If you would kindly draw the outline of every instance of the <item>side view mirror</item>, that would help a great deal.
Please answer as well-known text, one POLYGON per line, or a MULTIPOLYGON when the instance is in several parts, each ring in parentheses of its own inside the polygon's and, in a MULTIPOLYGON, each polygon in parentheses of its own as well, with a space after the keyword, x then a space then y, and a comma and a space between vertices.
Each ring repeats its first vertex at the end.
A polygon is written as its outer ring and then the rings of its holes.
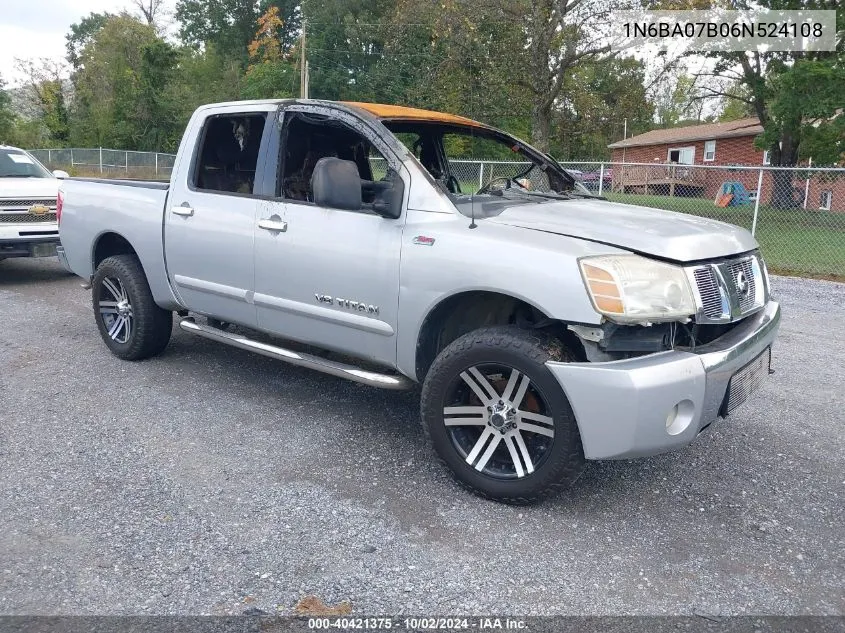
POLYGON ((65 179, 70 177, 70 176, 67 171, 61 170, 53 170, 52 173, 56 178, 61 179, 65 179))
POLYGON ((314 202, 319 206, 353 211, 362 209, 361 181, 357 165, 352 161, 348 161, 332 157, 324 157, 317 162, 314 168, 311 181, 314 202))
POLYGON ((386 218, 395 219, 399 218, 401 214, 404 194, 404 183, 400 176, 394 170, 390 169, 384 179, 380 181, 362 181, 362 188, 373 193, 373 200, 372 207, 374 212, 386 218))
POLYGON ((361 180, 356 162, 330 157, 320 159, 316 164, 312 176, 311 186, 314 202, 318 206, 355 211, 365 209, 362 192, 368 192, 366 208, 383 217, 397 219, 401 214, 404 191, 404 183, 395 171, 389 170, 386 178, 380 181, 361 180))

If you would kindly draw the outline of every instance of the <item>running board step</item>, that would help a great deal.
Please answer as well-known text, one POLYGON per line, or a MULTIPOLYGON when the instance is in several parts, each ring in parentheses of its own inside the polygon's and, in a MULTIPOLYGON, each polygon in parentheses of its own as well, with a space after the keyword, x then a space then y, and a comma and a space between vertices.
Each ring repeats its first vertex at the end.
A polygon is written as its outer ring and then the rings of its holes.
POLYGON ((395 390, 410 389, 414 384, 403 375, 385 374, 364 370, 357 367, 307 354, 256 341, 241 335, 227 332, 219 329, 197 323, 191 317, 180 320, 179 327, 187 332, 222 343, 259 354, 295 365, 312 369, 374 387, 395 390))

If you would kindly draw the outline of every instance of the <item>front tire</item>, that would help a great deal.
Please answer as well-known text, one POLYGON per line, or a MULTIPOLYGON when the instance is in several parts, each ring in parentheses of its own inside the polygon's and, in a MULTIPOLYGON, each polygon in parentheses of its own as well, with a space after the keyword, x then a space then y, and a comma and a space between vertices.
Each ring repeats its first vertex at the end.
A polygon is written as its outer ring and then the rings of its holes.
POLYGON ((160 308, 153 298, 143 269, 136 255, 124 254, 106 258, 100 263, 92 280, 92 294, 95 317, 99 331, 106 345, 114 355, 124 360, 140 360, 159 354, 168 344, 172 330, 172 312, 160 308))
POLYGON ((585 461, 575 416, 562 389, 544 363, 550 360, 574 361, 574 357, 554 339, 539 332, 504 326, 475 330, 455 340, 438 355, 427 374, 423 387, 421 407, 423 426, 438 456, 451 470, 459 483, 473 492, 486 498, 512 504, 534 503, 570 486, 582 473, 585 461))

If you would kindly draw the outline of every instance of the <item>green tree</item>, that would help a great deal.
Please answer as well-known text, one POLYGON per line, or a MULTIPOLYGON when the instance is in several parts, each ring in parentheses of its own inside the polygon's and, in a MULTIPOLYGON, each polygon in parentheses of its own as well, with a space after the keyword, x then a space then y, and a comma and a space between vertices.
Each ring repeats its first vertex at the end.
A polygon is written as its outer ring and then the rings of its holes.
POLYGON ((25 93, 34 107, 36 113, 35 117, 47 132, 47 141, 53 145, 62 146, 66 145, 70 137, 70 124, 66 93, 68 86, 66 69, 62 64, 49 59, 41 59, 17 60, 17 70, 25 79, 23 85, 25 93))
MULTIPOLYGON (((302 0, 302 12, 305 19, 307 39, 306 47, 310 71, 309 96, 328 99, 357 100, 378 100, 384 72, 384 33, 396 3, 385 0, 302 0)), ((394 76, 395 81, 400 82, 399 76, 394 76)))
POLYGON ((186 123, 189 116, 198 106, 219 101, 235 100, 241 97, 243 79, 239 60, 223 57, 212 43, 199 50, 186 46, 180 50, 176 72, 167 89, 171 96, 172 103, 177 104, 180 120, 186 123))
POLYGON ((84 17, 77 23, 72 24, 69 32, 66 36, 66 46, 67 54, 66 58, 74 70, 78 70, 81 62, 80 57, 81 51, 94 37, 103 27, 107 20, 113 16, 108 13, 98 13, 92 12, 88 16, 84 17))
POLYGON ((17 121, 17 117, 12 108, 10 95, 7 93, 5 81, 0 74, 0 144, 12 144, 14 137, 15 128, 17 121))
POLYGON ((175 16, 180 25, 180 38, 187 44, 194 46, 213 44, 220 55, 237 60, 245 67, 249 57, 247 48, 254 35, 257 21, 271 5, 277 7, 284 26, 281 41, 282 51, 288 51, 294 46, 300 27, 299 2, 294 0, 178 0, 176 4, 175 16))
POLYGON ((136 147, 167 151, 177 148, 180 136, 180 127, 182 123, 178 105, 173 101, 171 93, 167 89, 176 76, 178 52, 172 45, 160 39, 155 39, 146 45, 142 51, 141 65, 138 77, 139 96, 135 110, 136 131, 136 147))
POLYGON ((80 51, 80 69, 74 76, 75 93, 74 128, 75 142, 86 145, 145 150, 173 149, 183 123, 181 115, 182 109, 170 87, 177 77, 178 51, 157 36, 154 28, 125 13, 107 19, 103 26, 80 51))
POLYGON ((663 92, 656 97, 655 102, 656 117, 659 127, 673 127, 701 123, 701 110, 703 103, 701 90, 698 84, 699 78, 686 74, 680 74, 674 77, 670 77, 669 81, 674 80, 674 84, 670 89, 663 92))
POLYGON ((842 161, 845 156, 845 63, 845 55, 841 61, 826 59, 812 60, 800 59, 789 68, 770 78, 772 95, 767 105, 769 124, 757 143, 763 147, 772 147, 780 143, 785 136, 791 137, 798 150, 797 157, 805 160, 812 157, 815 164, 833 164, 842 161))
POLYGON ((268 98, 291 97, 298 93, 299 77, 296 72, 295 64, 288 53, 283 50, 284 24, 279 15, 278 7, 272 5, 257 21, 258 30, 248 47, 250 62, 245 75, 242 95, 247 98, 268 98))
POLYGON ((561 160, 574 159, 609 159, 608 144, 621 139, 626 120, 628 135, 645 132, 653 126, 654 106, 648 97, 645 85, 645 68, 644 63, 633 58, 620 58, 612 57, 594 61, 578 69, 569 79, 564 89, 566 97, 554 121, 555 132, 552 138, 551 152, 561 160))
POLYGON ((721 98, 721 110, 718 116, 718 121, 723 122, 733 121, 754 116, 752 108, 749 102, 749 92, 741 83, 735 82, 729 85, 726 91, 730 96, 721 98))

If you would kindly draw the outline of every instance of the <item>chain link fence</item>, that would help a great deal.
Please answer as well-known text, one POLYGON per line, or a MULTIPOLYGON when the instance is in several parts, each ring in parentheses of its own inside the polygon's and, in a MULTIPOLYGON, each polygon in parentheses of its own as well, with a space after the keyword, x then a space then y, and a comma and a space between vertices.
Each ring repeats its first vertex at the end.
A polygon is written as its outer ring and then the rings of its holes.
POLYGON ((72 176, 95 176, 141 179, 169 179, 176 155, 153 152, 118 150, 99 148, 62 148, 29 150, 32 155, 51 169, 64 169, 72 176))
MULTIPOLYGON (((690 165, 670 163, 593 162, 563 162, 563 166, 590 191, 611 201, 656 208, 719 220, 746 228, 757 238, 770 268, 777 273, 845 278, 845 168, 805 167, 786 168, 763 166, 719 165, 690 165)), ((72 175, 159 179, 168 179, 176 156, 171 154, 103 149, 74 149, 32 150, 32 154, 52 169, 66 169, 72 175)), ((513 178, 524 174, 530 163, 495 160, 468 160, 450 160, 450 167, 463 193, 474 192, 496 178, 513 178)), ((373 163, 374 173, 381 173, 377 158, 373 163)))

